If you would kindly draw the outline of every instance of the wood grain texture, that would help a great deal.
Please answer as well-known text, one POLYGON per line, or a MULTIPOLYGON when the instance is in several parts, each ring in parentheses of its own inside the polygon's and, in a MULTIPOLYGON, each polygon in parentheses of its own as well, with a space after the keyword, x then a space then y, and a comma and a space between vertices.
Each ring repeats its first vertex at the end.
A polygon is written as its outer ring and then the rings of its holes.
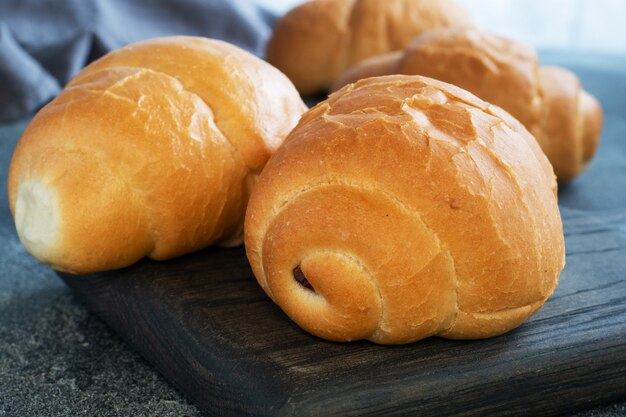
MULTIPOLYGON (((432 338, 411 345, 384 347, 365 342, 342 344, 323 341, 301 331, 267 298, 253 278, 242 248, 226 250, 212 249, 164 263, 145 261, 126 269, 82 278, 62 274, 62 278, 86 303, 173 384, 208 415, 294 415, 303 416, 410 415, 512 416, 517 415, 554 415, 626 398, 626 140, 626 80, 622 61, 573 59, 567 56, 569 66, 575 70, 588 90, 599 98, 605 109, 605 131, 598 154, 589 171, 569 184, 561 184, 559 196, 565 228, 567 260, 557 291, 534 317, 518 329, 500 337, 478 341, 454 341, 432 338)), ((552 63, 564 60, 557 56, 552 63)))
POLYGON ((405 346, 384 347, 365 342, 340 344, 323 341, 300 331, 260 290, 249 269, 242 249, 212 249, 165 263, 145 261, 125 270, 83 278, 61 275, 86 303, 208 415, 444 415, 518 415, 523 412, 549 415, 626 397, 626 211, 606 211, 602 217, 571 210, 563 210, 568 256, 559 288, 537 315, 517 330, 500 337, 479 341, 451 341, 435 338, 405 346))

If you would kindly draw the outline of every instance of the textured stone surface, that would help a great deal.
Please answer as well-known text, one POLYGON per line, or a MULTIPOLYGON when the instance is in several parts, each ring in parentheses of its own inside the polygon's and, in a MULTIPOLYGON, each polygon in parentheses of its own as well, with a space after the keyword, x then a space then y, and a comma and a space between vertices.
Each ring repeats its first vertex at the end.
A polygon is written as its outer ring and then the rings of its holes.
POLYGON ((28 255, 21 245, 14 230, 8 207, 5 183, 12 149, 25 125, 25 120, 0 127, 0 177, 3 189, 0 195, 0 416, 47 416, 199 416, 198 410, 173 389, 141 358, 72 296, 71 292, 52 271, 28 255))

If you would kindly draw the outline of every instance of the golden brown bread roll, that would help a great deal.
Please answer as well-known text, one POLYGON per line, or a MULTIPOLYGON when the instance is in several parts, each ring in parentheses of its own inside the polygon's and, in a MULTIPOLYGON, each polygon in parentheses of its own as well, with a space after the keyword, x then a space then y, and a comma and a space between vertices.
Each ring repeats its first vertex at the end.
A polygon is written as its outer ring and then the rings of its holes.
POLYGON ((561 68, 540 68, 536 52, 526 45, 504 38, 476 30, 442 29, 429 32, 419 37, 402 52, 374 57, 359 64, 342 75, 334 87, 335 90, 347 84, 363 78, 391 74, 413 74, 431 77, 459 86, 487 101, 502 107, 519 120, 536 138, 552 164, 559 180, 569 180, 584 170, 595 153, 602 128, 602 111, 598 101, 582 89, 577 77, 569 71, 561 68))
POLYGON ((473 26, 467 14, 451 0, 316 0, 306 2, 293 9, 277 22, 267 46, 267 60, 290 77, 301 94, 309 94, 328 89, 345 69, 366 58, 383 53, 404 48, 414 37, 430 29, 442 27, 468 27, 473 26))
POLYGON ((281 143, 306 108, 290 81, 275 68, 241 49, 220 41, 187 37, 169 37, 136 43, 111 53, 84 69, 59 96, 36 115, 24 133, 13 155, 9 176, 9 200, 20 239, 31 254, 58 270, 81 274, 127 266, 145 256, 160 261, 213 244, 236 245, 242 242, 242 223, 250 189, 269 156, 281 143))
POLYGON ((428 78, 398 75, 366 79, 346 87, 304 114, 301 120, 266 166, 252 194, 246 215, 245 232, 246 251, 256 278, 267 294, 302 328, 322 338, 338 341, 365 339, 384 344, 405 343, 436 335, 448 338, 481 338, 499 335, 519 325, 539 309, 554 290, 564 263, 564 240, 556 196, 556 181, 550 164, 532 136, 512 116, 454 86, 428 78))

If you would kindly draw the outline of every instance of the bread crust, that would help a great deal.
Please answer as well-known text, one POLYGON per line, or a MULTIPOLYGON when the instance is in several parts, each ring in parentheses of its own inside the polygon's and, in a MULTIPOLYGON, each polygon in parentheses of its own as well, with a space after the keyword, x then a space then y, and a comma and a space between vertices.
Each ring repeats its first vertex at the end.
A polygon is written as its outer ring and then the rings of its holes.
POLYGON ((159 261, 203 248, 211 244, 235 245, 242 243, 242 223, 249 193, 260 170, 294 125, 305 108, 294 87, 283 74, 249 53, 221 41, 189 37, 170 37, 139 42, 108 54, 79 73, 59 96, 39 112, 26 129, 13 155, 9 175, 9 201, 22 242, 34 256, 58 270, 81 274, 124 267, 145 256, 159 261), (57 222, 48 235, 40 237, 31 225, 44 213, 53 213, 57 222))
POLYGON ((277 21, 266 50, 267 59, 290 78, 300 93, 306 95, 329 89, 344 70, 368 57, 388 52, 402 49, 416 36, 428 30, 441 27, 469 27, 473 25, 466 12, 451 0, 312 0, 299 5, 277 21))
POLYGON ((256 277, 267 294, 303 329, 322 338, 338 341, 366 339, 383 344, 409 343, 430 336, 467 339, 491 337, 515 328, 536 312, 554 290, 564 263, 564 240, 556 196, 556 183, 552 167, 530 133, 507 113, 454 86, 423 77, 393 75, 362 80, 335 93, 306 113, 266 166, 251 197, 245 224, 246 251, 256 277), (312 290, 294 278, 294 271, 306 278, 312 290))
POLYGON ((363 78, 392 74, 422 75, 444 81, 468 90, 482 99, 503 108, 516 118, 536 137, 553 166, 559 180, 570 180, 584 171, 596 150, 601 132, 602 120, 602 110, 597 100, 582 89, 577 77, 569 71, 562 68, 541 68, 535 51, 522 43, 474 29, 448 29, 432 30, 417 38, 404 50, 393 55, 374 57, 348 70, 338 79, 333 90, 363 78))

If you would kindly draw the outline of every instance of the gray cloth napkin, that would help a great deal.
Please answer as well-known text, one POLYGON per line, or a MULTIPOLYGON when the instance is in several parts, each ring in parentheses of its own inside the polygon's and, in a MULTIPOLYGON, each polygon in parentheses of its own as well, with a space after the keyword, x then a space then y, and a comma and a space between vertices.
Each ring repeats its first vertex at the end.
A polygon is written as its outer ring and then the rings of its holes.
POLYGON ((275 16, 252 0, 1 0, 0 5, 0 121, 17 118, 35 110, 54 97, 67 82, 86 64, 112 50, 132 42, 154 37, 172 35, 191 35, 211 37, 228 41, 258 55, 262 55, 263 47, 270 33, 275 16))

